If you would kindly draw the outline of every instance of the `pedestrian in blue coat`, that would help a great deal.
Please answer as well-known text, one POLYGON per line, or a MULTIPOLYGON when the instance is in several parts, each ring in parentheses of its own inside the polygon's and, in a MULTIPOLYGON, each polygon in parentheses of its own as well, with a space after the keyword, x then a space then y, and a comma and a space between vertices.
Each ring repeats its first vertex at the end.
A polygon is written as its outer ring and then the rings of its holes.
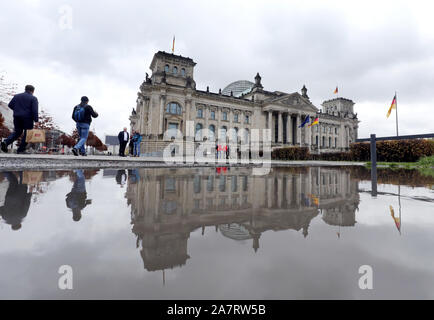
POLYGON ((27 130, 34 129, 34 124, 38 126, 38 101, 34 95, 35 88, 31 85, 27 85, 25 88, 25 92, 14 96, 8 105, 13 111, 13 115, 14 131, 5 141, 1 143, 1 150, 4 152, 8 152, 7 147, 19 138, 24 133, 19 147, 16 152, 19 154, 26 154, 25 149, 27 144, 26 139, 27 130))

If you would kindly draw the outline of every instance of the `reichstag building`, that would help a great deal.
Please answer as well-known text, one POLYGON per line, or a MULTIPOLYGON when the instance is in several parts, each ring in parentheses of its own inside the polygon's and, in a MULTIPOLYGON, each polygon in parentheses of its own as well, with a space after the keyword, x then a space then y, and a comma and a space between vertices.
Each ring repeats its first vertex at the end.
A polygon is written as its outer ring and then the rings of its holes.
MULTIPOLYGON (((197 90, 194 78, 194 68, 196 63, 190 58, 159 51, 154 56, 150 66, 151 76, 147 75, 138 92, 137 105, 130 117, 131 129, 139 132, 142 136, 142 154, 159 154, 171 142, 171 138, 186 135, 186 121, 193 121, 196 133, 208 128, 207 139, 219 136, 227 137, 232 134, 235 141, 241 142, 248 141, 252 129, 271 129, 272 147, 297 146, 308 147, 311 153, 326 152, 338 152, 347 150, 350 144, 357 139, 358 123, 357 115, 354 111, 354 102, 348 99, 340 98, 324 101, 320 110, 310 101, 305 85, 300 92, 289 93, 264 90, 259 73, 255 75, 254 82, 243 80, 234 82, 218 92, 210 92, 208 88, 204 90, 197 90), (319 118, 319 125, 299 127, 308 116, 312 119, 319 118)), ((198 143, 205 138, 197 134, 195 139, 198 143)))

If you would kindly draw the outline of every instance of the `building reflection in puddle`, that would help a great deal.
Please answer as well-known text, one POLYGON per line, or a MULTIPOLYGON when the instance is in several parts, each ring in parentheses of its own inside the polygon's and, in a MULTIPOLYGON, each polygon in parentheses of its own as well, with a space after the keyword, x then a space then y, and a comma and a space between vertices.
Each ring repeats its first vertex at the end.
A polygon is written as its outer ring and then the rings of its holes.
POLYGON ((267 231, 295 230, 307 238, 311 221, 319 215, 326 224, 337 227, 337 234, 339 238, 341 227, 353 227, 356 223, 355 212, 358 208, 359 202, 358 183, 348 170, 324 168, 273 168, 268 176, 252 176, 249 168, 213 169, 148 169, 129 171, 126 197, 131 205, 132 232, 137 236, 137 244, 146 270, 151 271, 161 270, 185 265, 190 257, 188 253, 188 240, 191 232, 202 228, 202 235, 207 227, 212 227, 226 237, 235 240, 251 240, 253 251, 259 251, 261 234, 267 231))

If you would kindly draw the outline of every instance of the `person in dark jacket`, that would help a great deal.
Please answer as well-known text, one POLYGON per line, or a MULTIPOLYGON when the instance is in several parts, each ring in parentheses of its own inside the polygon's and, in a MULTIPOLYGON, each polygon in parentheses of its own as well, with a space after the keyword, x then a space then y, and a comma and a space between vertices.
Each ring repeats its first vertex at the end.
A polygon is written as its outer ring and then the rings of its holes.
POLYGON ((129 141, 129 134, 126 127, 125 127, 123 131, 119 132, 118 137, 119 142, 120 146, 119 152, 119 156, 124 157, 125 157, 125 149, 129 141))
POLYGON ((87 194, 85 184, 85 177, 83 171, 79 169, 80 170, 75 170, 76 178, 70 193, 66 194, 66 203, 67 207, 71 209, 73 213, 73 221, 77 222, 81 219, 82 215, 81 211, 88 205, 92 203, 92 199, 87 199, 87 194))
POLYGON ((92 117, 97 119, 98 113, 94 111, 92 107, 88 104, 89 100, 85 95, 81 99, 81 103, 75 107, 72 114, 72 118, 76 123, 76 127, 79 135, 79 139, 77 143, 73 148, 72 151, 75 156, 81 155, 86 156, 85 144, 87 140, 89 132, 90 125, 92 121, 92 117), (85 111, 79 120, 77 117, 76 111, 79 111, 81 108, 85 111))
POLYGON ((4 152, 8 152, 7 147, 19 138, 24 133, 19 147, 17 151, 18 154, 25 154, 27 130, 33 129, 34 125, 38 125, 38 99, 33 95, 35 88, 29 84, 25 88, 25 92, 20 94, 15 95, 9 103, 9 108, 13 110, 14 131, 5 141, 1 143, 1 150, 4 152))
POLYGON ((16 176, 11 172, 4 172, 3 174, 9 182, 9 186, 5 198, 4 205, 0 209, 0 215, 5 222, 11 226, 12 230, 18 230, 21 228, 23 220, 26 216, 30 207, 32 193, 28 191, 27 184, 22 184, 22 172, 19 173, 20 183, 16 176))

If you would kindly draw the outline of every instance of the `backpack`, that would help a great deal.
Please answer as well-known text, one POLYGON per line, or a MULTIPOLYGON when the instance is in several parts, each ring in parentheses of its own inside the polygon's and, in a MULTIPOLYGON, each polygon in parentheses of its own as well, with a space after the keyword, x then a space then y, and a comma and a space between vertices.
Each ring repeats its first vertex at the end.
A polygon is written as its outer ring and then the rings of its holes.
POLYGON ((83 122, 85 119, 85 106, 81 105, 77 105, 74 109, 73 115, 73 119, 77 122, 83 122))

